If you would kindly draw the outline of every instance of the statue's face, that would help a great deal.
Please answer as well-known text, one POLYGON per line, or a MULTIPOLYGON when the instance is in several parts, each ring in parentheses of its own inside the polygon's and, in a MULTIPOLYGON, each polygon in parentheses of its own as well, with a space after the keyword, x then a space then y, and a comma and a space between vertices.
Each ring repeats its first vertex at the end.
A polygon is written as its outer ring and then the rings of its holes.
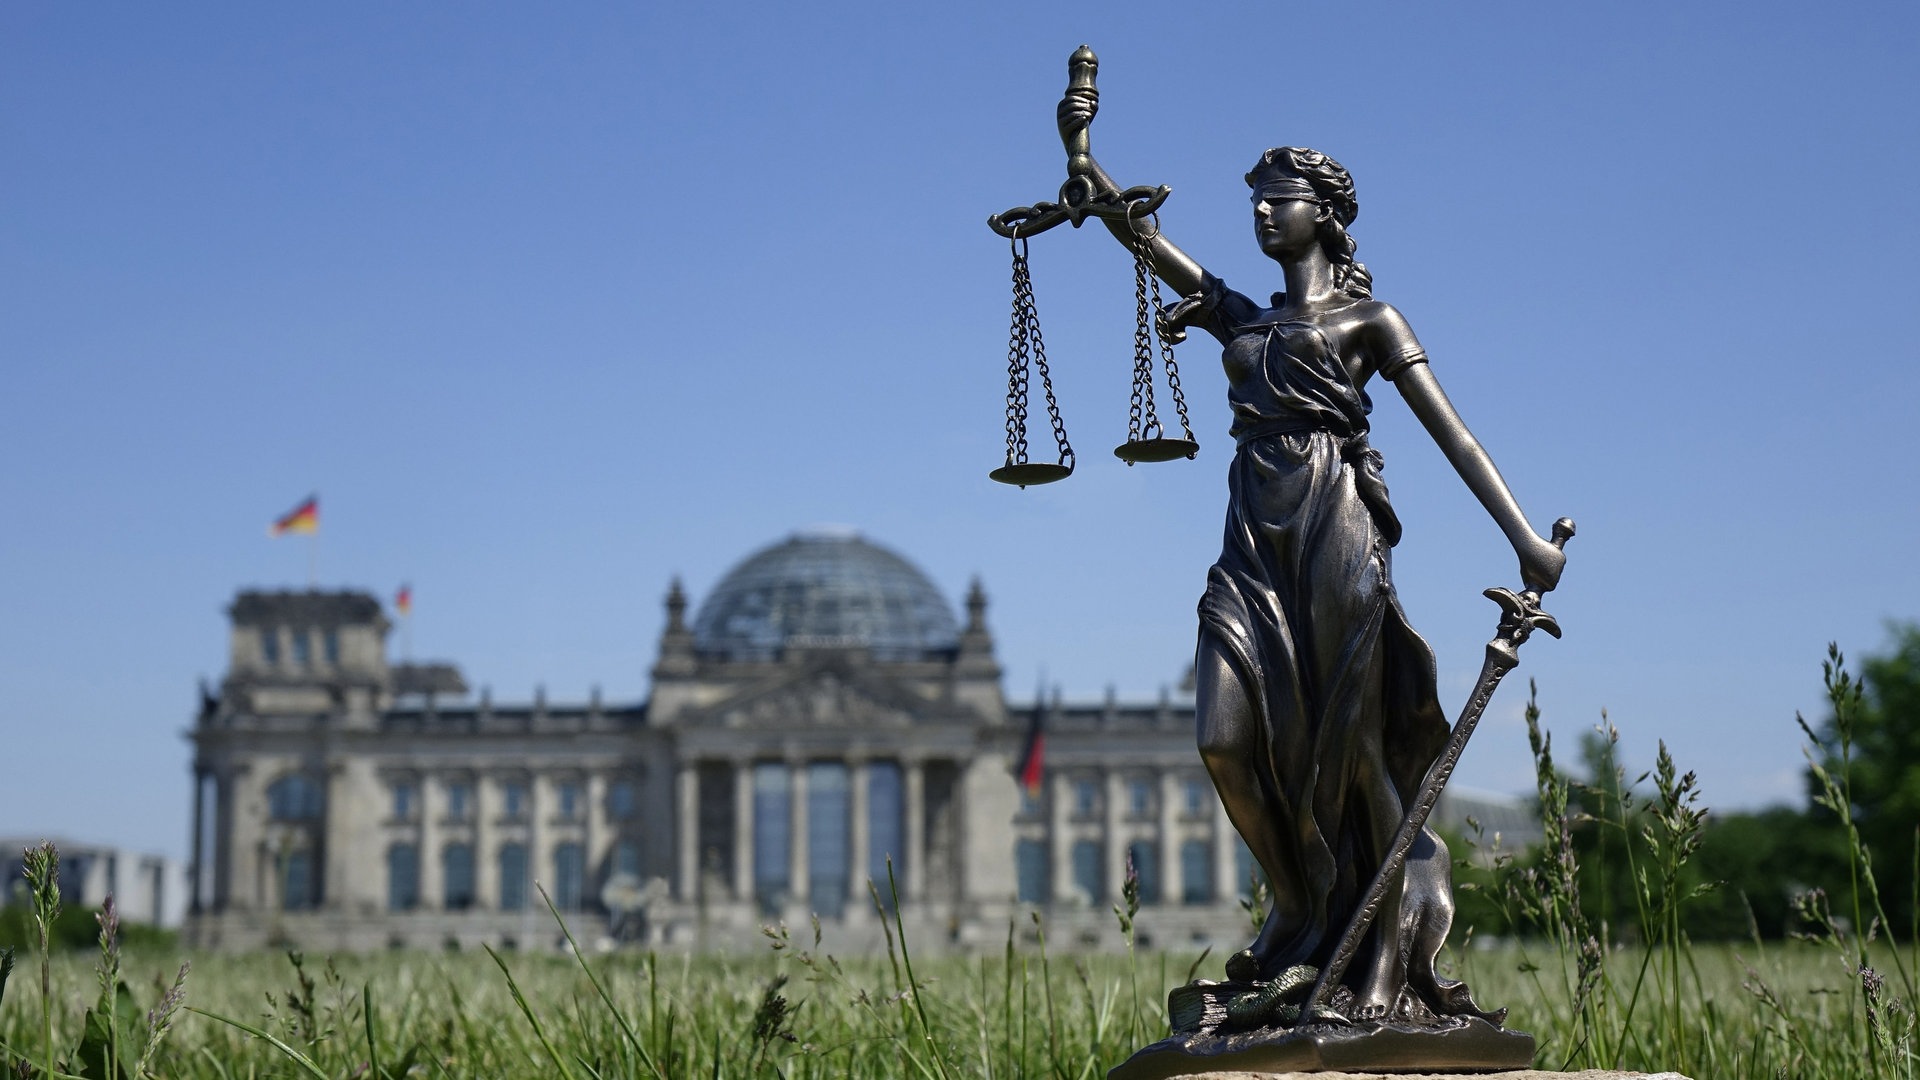
POLYGON ((1318 244, 1318 222, 1321 215, 1319 203, 1298 197, 1294 190, 1300 182, 1284 178, 1272 178, 1274 182, 1261 184, 1252 194, 1256 238, 1263 252, 1272 258, 1283 259, 1307 250, 1318 244))

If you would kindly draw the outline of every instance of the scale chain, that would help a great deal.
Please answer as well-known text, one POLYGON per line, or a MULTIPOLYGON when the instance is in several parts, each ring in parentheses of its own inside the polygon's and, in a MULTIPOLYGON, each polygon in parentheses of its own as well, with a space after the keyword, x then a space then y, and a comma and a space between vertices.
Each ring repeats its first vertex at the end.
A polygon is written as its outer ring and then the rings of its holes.
POLYGON ((1023 281, 1028 279, 1026 253, 1016 246, 1013 256, 1013 295, 1008 356, 1009 383, 1006 415, 1007 465, 1025 464, 1029 458, 1026 425, 1028 411, 1028 380, 1029 344, 1028 340, 1025 295, 1031 289, 1023 290, 1023 281))
POLYGON ((1159 281, 1156 276, 1152 282, 1151 298, 1154 316, 1154 325, 1171 393, 1184 438, 1191 441, 1193 437, 1173 347, 1171 330, 1168 325, 1159 281))
POLYGON ((1129 442, 1161 437, 1164 431, 1157 417, 1152 380, 1153 354, 1148 319, 1148 279, 1152 276, 1146 242, 1137 240, 1134 245, 1136 316, 1134 343, 1134 368, 1128 434, 1129 442))

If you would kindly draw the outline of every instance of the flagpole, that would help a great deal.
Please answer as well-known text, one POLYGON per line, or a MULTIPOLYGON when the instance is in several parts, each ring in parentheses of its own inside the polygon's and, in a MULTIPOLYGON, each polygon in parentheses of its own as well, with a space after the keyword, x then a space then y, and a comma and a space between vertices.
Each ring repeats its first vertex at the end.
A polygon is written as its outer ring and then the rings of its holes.
POLYGON ((317 591, 317 553, 318 533, 317 529, 309 534, 308 557, 308 592, 317 591))

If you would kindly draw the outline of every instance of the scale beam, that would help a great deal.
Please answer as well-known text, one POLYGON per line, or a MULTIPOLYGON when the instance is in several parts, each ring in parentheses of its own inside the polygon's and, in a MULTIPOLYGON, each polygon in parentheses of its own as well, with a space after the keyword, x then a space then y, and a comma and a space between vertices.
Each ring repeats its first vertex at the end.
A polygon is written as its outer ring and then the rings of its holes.
POLYGON ((996 234, 1009 239, 1031 237, 1067 222, 1078 228, 1090 216, 1107 220, 1124 222, 1143 218, 1155 212, 1172 191, 1168 186, 1135 186, 1119 192, 1094 194, 1085 177, 1070 177, 1062 187, 1058 202, 1041 201, 1031 206, 1018 206, 987 218, 987 224, 996 234))

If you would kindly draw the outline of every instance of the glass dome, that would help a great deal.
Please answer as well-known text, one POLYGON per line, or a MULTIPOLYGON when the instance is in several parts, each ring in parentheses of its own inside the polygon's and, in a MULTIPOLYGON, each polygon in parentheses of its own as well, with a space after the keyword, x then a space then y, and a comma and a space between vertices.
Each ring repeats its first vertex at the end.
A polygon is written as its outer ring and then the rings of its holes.
POLYGON ((693 625, 695 648, 706 655, 733 660, 768 660, 790 645, 864 646, 880 659, 907 660, 958 647, 958 626, 944 596, 921 571, 899 555, 864 540, 853 531, 811 531, 797 533, 748 557, 727 573, 701 605, 693 625))

